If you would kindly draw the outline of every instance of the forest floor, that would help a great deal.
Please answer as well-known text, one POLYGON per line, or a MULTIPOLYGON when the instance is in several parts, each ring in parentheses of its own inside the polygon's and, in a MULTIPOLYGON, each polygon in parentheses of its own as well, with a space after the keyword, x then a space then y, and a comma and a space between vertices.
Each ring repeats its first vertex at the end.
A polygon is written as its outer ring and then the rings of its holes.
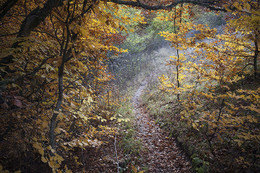
MULTIPOLYGON (((145 106, 142 102, 141 97, 146 87, 147 83, 145 80, 141 85, 136 91, 132 99, 133 107, 133 113, 135 117, 135 141, 132 141, 137 143, 139 140, 141 143, 141 148, 139 148, 139 158, 137 163, 133 165, 135 167, 128 167, 128 169, 122 172, 135 172, 164 173, 190 173, 191 165, 190 161, 185 155, 176 142, 174 138, 170 138, 168 132, 162 129, 156 124, 155 120, 151 117, 147 111, 145 106)), ((114 148, 115 144, 113 139, 108 138, 106 144, 102 145, 99 149, 95 150, 88 149, 89 153, 85 156, 85 161, 87 164, 84 169, 87 173, 106 172, 118 172, 117 167, 117 161, 114 148)), ((116 143, 118 150, 119 154, 118 159, 122 162, 126 157, 119 145, 120 139, 116 143)), ((80 169, 78 172, 82 172, 80 169)))
POLYGON ((142 82, 144 83, 139 87, 134 96, 132 100, 134 105, 134 113, 136 118, 137 134, 136 132, 137 139, 142 142, 142 150, 140 154, 143 165, 140 165, 140 167, 147 168, 147 172, 162 173, 175 173, 179 172, 188 173, 190 172, 191 164, 185 155, 183 151, 179 148, 177 144, 173 138, 169 138, 167 132, 161 130, 159 126, 155 122, 153 118, 149 116, 144 105, 141 100, 141 96, 143 92, 146 87, 146 82, 142 82))

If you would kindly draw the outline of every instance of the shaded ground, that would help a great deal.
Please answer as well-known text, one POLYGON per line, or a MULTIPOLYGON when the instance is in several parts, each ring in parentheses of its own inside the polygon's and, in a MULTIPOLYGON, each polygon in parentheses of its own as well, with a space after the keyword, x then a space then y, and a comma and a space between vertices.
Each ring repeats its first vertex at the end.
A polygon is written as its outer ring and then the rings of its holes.
MULTIPOLYGON (((181 149, 177 145, 174 139, 166 137, 168 136, 167 132, 160 129, 160 128, 148 114, 145 107, 141 102, 141 95, 145 88, 147 83, 143 81, 143 83, 136 92, 132 100, 134 107, 134 113, 136 117, 136 136, 138 141, 139 139, 142 143, 142 151, 140 151, 141 159, 141 165, 133 165, 141 169, 138 170, 146 170, 150 173, 189 173, 191 168, 190 163, 181 149)), ((78 169, 78 173, 84 171, 88 173, 108 172, 117 172, 117 161, 115 153, 114 142, 115 142, 113 138, 106 139, 107 143, 102 145, 99 149, 87 149, 88 153, 84 152, 84 156, 83 158, 86 165, 83 165, 83 170, 79 170, 78 169)), ((126 158, 118 145, 120 139, 118 139, 117 144, 119 162, 126 158)), ((130 167, 125 171, 127 172, 132 171, 130 167)))
MULTIPOLYGON (((86 150, 82 151, 82 158, 84 165, 78 166, 78 169, 75 169, 75 172, 80 173, 116 173, 117 171, 117 162, 115 154, 114 145, 114 139, 110 138, 106 139, 104 139, 105 143, 100 146, 102 147, 98 148, 86 148, 86 150)), ((80 150, 79 153, 81 152, 80 150)))
POLYGON ((140 166, 148 168, 148 172, 159 173, 173 173, 177 172, 190 173, 189 169, 191 168, 190 163, 185 156, 181 149, 179 148, 174 140, 168 138, 166 132, 163 132, 158 125, 156 125, 153 119, 149 117, 149 116, 145 109, 144 105, 142 105, 140 97, 142 93, 146 86, 146 81, 139 88, 136 92, 133 98, 134 112, 136 116, 137 132, 137 138, 141 140, 143 145, 143 151, 141 152, 141 156, 143 160, 143 165, 140 166))

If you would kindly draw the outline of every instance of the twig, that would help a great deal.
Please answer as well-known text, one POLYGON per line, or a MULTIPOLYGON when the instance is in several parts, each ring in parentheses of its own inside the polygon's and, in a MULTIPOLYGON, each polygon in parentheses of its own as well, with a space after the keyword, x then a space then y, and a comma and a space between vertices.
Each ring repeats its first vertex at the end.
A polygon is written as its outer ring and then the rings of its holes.
POLYGON ((120 169, 119 164, 117 152, 116 141, 116 134, 115 136, 114 147, 116 156, 117 168, 117 173, 120 173, 120 169))

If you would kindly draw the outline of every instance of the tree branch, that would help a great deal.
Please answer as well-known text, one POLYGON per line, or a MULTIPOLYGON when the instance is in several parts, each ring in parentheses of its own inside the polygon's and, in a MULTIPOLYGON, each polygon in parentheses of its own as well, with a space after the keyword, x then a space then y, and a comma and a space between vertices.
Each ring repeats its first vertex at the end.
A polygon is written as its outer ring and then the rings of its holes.
POLYGON ((40 70, 43 65, 47 63, 48 60, 55 57, 56 56, 52 56, 45 58, 33 71, 22 76, 18 76, 13 78, 11 78, 4 80, 0 81, 0 95, 3 89, 4 90, 6 89, 6 85, 11 84, 9 83, 14 83, 18 80, 20 80, 24 78, 29 76, 33 76, 40 70))
POLYGON ((219 5, 218 7, 218 2, 220 1, 212 0, 176 0, 168 4, 162 5, 150 5, 140 1, 119 0, 118 0, 108 0, 111 2, 118 4, 124 5, 128 5, 134 7, 140 7, 144 9, 150 10, 171 9, 178 5, 178 4, 182 4, 186 3, 191 4, 202 6, 208 8, 212 10, 219 11, 226 11, 225 8, 224 8, 219 5))
MULTIPOLYGON (((48 0, 44 5, 44 7, 43 8, 39 8, 39 7, 30 12, 22 23, 20 29, 18 33, 17 38, 22 37, 26 37, 30 36, 31 31, 35 29, 40 23, 44 21, 47 16, 50 15, 53 9, 62 5, 64 0, 48 0)), ((6 57, 5 57, 0 60, 0 66, 5 66, 5 65, 10 63, 13 62, 13 57, 14 56, 10 55, 6 57)), ((12 48, 17 48, 20 42, 15 42, 12 46, 12 48)), ((9 71, 7 68, 6 71, 9 71)))
POLYGON ((30 13, 25 19, 22 23, 22 24, 19 31, 18 37, 25 37, 29 36, 32 30, 37 27, 40 23, 44 21, 46 17, 50 14, 53 9, 62 5, 64 0, 48 0, 44 5, 44 7, 40 9, 39 7, 30 12, 30 13))
POLYGON ((16 4, 18 0, 6 0, 6 1, 0 8, 0 20, 4 17, 9 10, 16 4))

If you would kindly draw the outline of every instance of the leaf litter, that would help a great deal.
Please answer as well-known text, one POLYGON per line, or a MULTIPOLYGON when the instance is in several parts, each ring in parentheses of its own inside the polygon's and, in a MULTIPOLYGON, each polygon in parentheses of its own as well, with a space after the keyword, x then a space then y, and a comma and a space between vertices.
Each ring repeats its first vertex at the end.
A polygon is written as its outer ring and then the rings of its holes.
POLYGON ((142 141, 143 148, 141 152, 140 150, 142 161, 142 165, 137 167, 147 167, 147 172, 162 173, 189 173, 191 168, 191 164, 189 160, 185 155, 183 151, 179 148, 176 142, 173 138, 169 138, 166 132, 161 129, 155 122, 153 118, 150 117, 146 110, 145 106, 141 102, 141 95, 146 86, 146 82, 144 82, 139 88, 136 92, 134 98, 133 96, 134 111, 136 118, 137 134, 136 132, 137 139, 142 141))

